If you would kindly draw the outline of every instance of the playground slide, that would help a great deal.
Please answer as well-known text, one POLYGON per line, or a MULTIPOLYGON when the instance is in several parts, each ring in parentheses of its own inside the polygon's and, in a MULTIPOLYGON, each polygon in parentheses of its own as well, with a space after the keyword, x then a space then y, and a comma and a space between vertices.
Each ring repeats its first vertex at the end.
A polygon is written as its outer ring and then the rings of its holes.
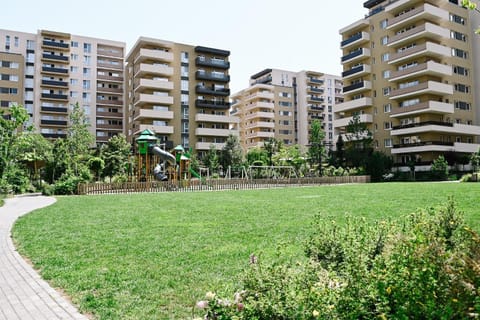
MULTIPOLYGON (((175 156, 157 146, 152 147, 152 152, 160 157, 162 160, 167 161, 167 163, 171 165, 175 165, 176 164, 176 160, 175 156)), ((158 165, 154 168, 153 173, 157 180, 164 181, 168 180, 168 178, 163 172, 162 167, 160 164, 156 164, 158 165)))
POLYGON ((190 172, 193 176, 202 180, 202 178, 196 171, 191 168, 189 170, 190 172))

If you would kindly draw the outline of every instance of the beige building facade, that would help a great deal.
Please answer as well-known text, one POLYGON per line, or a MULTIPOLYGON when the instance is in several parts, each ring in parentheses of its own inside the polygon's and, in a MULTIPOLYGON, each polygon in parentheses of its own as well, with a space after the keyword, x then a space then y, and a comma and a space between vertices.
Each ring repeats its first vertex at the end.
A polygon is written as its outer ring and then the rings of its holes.
POLYGON ((199 46, 194 46, 156 39, 140 37, 127 56, 125 69, 126 81, 126 102, 125 125, 128 139, 131 143, 145 129, 151 130, 166 144, 167 148, 180 145, 187 149, 191 148, 201 156, 213 146, 218 150, 222 149, 229 135, 238 135, 238 131, 229 129, 239 120, 229 114, 230 102, 229 51, 199 46))
POLYGON ((231 96, 233 101, 231 114, 239 118, 238 129, 242 146, 244 150, 263 146, 264 142, 271 138, 279 139, 284 145, 289 146, 297 144, 304 147, 309 145, 310 126, 313 120, 317 119, 322 122, 326 134, 325 143, 331 146, 333 139, 333 106, 337 103, 343 102, 341 77, 312 71, 304 71, 296 72, 277 69, 266 69, 250 77, 249 87, 231 96))
POLYGON ((14 99, 5 97, 1 98, 3 105, 13 102, 21 104, 26 108, 37 131, 47 138, 53 139, 65 136, 68 123, 71 106, 77 103, 82 107, 89 120, 91 133, 95 135, 97 144, 105 142, 111 137, 123 132, 123 110, 124 100, 123 95, 124 89, 123 82, 125 43, 114 41, 74 35, 55 31, 39 30, 36 34, 5 30, 0 31, 0 56, 9 56, 15 55, 23 57, 19 71, 19 84, 24 86, 14 99))
POLYGON ((392 1, 370 0, 363 4, 369 11, 365 17, 340 30, 341 39, 344 91, 345 102, 335 107, 334 127, 337 135, 345 134, 347 126, 354 116, 367 125, 373 136, 373 145, 375 149, 393 156, 396 165, 404 166, 413 161, 419 166, 428 165, 441 154, 453 159, 479 150, 480 133, 478 103, 478 78, 476 71, 479 67, 477 56, 478 37, 472 33, 475 27, 471 13, 454 0, 446 1, 400 0, 392 1))

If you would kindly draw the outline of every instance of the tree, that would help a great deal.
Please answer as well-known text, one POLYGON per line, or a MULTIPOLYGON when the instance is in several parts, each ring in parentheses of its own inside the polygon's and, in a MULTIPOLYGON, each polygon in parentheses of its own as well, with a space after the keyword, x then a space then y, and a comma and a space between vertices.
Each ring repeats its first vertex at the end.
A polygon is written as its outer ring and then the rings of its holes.
POLYGON ((216 146, 212 144, 209 149, 204 159, 203 160, 204 165, 207 167, 212 174, 218 170, 219 165, 219 161, 217 151, 215 147, 216 146))
POLYGON ((272 167, 273 163, 272 159, 274 154, 280 150, 281 146, 281 142, 274 138, 270 138, 265 141, 264 142, 263 147, 267 154, 268 158, 268 165, 272 167))
POLYGON ((14 151, 16 156, 16 160, 29 166, 32 170, 34 179, 39 179, 38 169, 42 167, 47 163, 52 160, 52 154, 53 144, 48 140, 41 135, 41 134, 29 132, 23 132, 18 138, 16 142, 14 147, 14 151))
MULTIPOLYGON (((13 105, 8 110, 8 114, 6 114, 4 110, 0 110, 0 179, 2 179, 6 169, 14 160, 13 148, 17 139, 29 118, 29 116, 25 108, 19 105, 13 105)), ((30 131, 31 127, 26 129, 30 131)))
POLYGON ((390 171, 393 165, 393 161, 391 157, 389 157, 383 153, 378 151, 374 151, 367 159, 366 167, 366 171, 368 175, 370 175, 372 182, 377 182, 382 181, 383 176, 390 171))
POLYGON ((480 149, 475 153, 471 154, 470 159, 470 161, 473 167, 473 171, 476 172, 480 163, 480 149))
POLYGON ((111 179, 113 176, 126 173, 126 167, 128 166, 131 146, 127 141, 125 135, 120 134, 110 138, 106 144, 101 147, 100 152, 100 158, 104 161, 103 176, 107 176, 111 179))
POLYGON ((268 160, 268 155, 265 149, 256 147, 249 150, 248 151, 246 155, 246 160, 249 165, 265 165, 268 163, 269 159, 268 160))
POLYGON ((239 167, 242 163, 243 154, 238 137, 234 135, 229 135, 226 141, 225 145, 221 151, 220 156, 220 162, 223 168, 234 167, 239 167))
POLYGON ((372 152, 372 133, 368 129, 367 124, 360 121, 360 117, 358 114, 353 116, 346 128, 347 133, 344 135, 349 143, 346 154, 346 162, 350 165, 356 167, 366 167, 367 162, 368 158, 372 152))
POLYGON ((309 140, 310 146, 309 151, 310 160, 312 164, 316 164, 318 172, 321 176, 322 172, 322 159, 325 153, 325 149, 324 144, 325 133, 322 128, 322 124, 320 120, 316 119, 312 121, 309 140))
POLYGON ((449 171, 448 166, 448 162, 445 160, 444 156, 440 155, 437 159, 434 160, 432 165, 431 168, 432 178, 436 180, 446 180, 448 177, 449 171))
POLYGON ((67 156, 69 159, 68 168, 74 171, 75 175, 79 175, 79 166, 88 161, 89 151, 95 140, 93 134, 88 130, 89 126, 88 120, 83 110, 77 102, 72 108, 70 115, 70 125, 67 130, 66 145, 69 152, 67 156))
POLYGON ((342 134, 341 133, 338 137, 336 144, 335 159, 336 159, 335 164, 336 166, 340 167, 344 167, 345 163, 345 145, 342 134))
MULTIPOLYGON (((477 4, 470 0, 462 0, 461 5, 466 8, 478 12, 476 13, 480 13, 480 11, 477 6, 477 4)), ((480 28, 477 28, 475 31, 475 33, 480 34, 480 28)))

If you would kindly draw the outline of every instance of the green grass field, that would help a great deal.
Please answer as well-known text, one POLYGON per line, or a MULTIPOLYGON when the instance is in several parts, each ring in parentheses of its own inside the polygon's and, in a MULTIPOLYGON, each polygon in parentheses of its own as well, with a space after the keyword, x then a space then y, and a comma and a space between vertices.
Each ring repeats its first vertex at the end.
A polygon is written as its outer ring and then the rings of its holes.
POLYGON ((189 317, 196 301, 204 297, 205 291, 232 292, 238 284, 239 274, 248 266, 250 253, 254 253, 262 259, 272 259, 279 244, 284 245, 285 258, 302 259, 303 241, 309 235, 313 216, 318 214, 341 219, 345 213, 363 216, 369 219, 384 219, 400 217, 417 209, 444 204, 449 196, 453 196, 469 222, 476 230, 480 230, 480 210, 478 204, 480 184, 440 183, 389 183, 382 184, 348 185, 241 191, 62 197, 53 206, 39 210, 20 219, 15 225, 13 234, 20 252, 30 258, 43 277, 64 290, 80 308, 82 312, 93 314, 96 319, 184 319, 189 317))

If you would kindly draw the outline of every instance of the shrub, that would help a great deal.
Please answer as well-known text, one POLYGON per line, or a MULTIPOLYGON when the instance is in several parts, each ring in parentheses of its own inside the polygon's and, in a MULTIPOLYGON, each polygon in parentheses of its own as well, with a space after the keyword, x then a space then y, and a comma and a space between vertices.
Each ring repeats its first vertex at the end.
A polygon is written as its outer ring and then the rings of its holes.
POLYGON ((5 180, 3 189, 4 188, 8 189, 6 191, 12 192, 16 194, 23 193, 30 190, 31 186, 30 181, 25 170, 21 168, 17 165, 10 165, 5 168, 4 174, 5 180))
POLYGON ((369 223, 361 218, 347 217, 341 226, 335 221, 317 216, 314 223, 315 230, 305 245, 305 261, 287 263, 255 261, 243 276, 242 306, 240 310, 215 302, 203 304, 206 319, 372 319, 376 318, 391 319, 461 319, 478 317, 480 309, 480 236, 465 225, 462 214, 456 210, 453 200, 449 200, 446 205, 433 209, 420 210, 397 222, 383 222, 369 223))
POLYGON ((448 163, 444 157, 445 156, 439 156, 438 158, 434 160, 432 165, 431 168, 431 176, 433 180, 447 180, 449 174, 448 163))
POLYGON ((76 176, 67 172, 67 173, 63 174, 61 178, 57 181, 55 182, 54 187, 54 194, 59 195, 72 195, 76 193, 77 192, 78 184, 83 181, 81 177, 76 176))

